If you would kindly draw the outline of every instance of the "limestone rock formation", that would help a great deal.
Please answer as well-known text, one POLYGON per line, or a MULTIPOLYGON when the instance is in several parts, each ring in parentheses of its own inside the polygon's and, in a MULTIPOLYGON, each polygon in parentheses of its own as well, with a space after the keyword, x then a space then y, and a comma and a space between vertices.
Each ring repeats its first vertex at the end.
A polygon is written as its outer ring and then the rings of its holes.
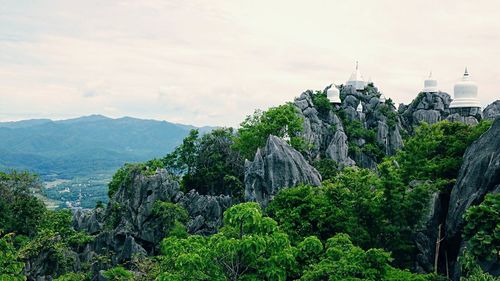
MULTIPOLYGON (((464 160, 462 165, 455 185, 451 193, 448 211, 446 221, 446 240, 447 246, 450 250, 449 255, 453 266, 459 253, 458 251, 464 242, 461 235, 464 223, 463 216, 468 208, 481 203, 487 193, 500 193, 500 117, 497 117, 494 122, 491 128, 486 132, 467 149, 464 155, 464 160)), ((496 264, 496 270, 500 270, 500 264, 496 264)), ((455 276, 459 267, 455 265, 455 276)))
POLYGON ((483 118, 486 119, 494 120, 496 117, 500 115, 500 100, 496 100, 485 108, 483 111, 483 118))
MULTIPOLYGON (((467 242, 462 240, 462 232, 464 224, 463 216, 467 209, 482 202, 486 194, 500 192, 500 137, 500 117, 497 117, 492 127, 477 140, 468 147, 464 155, 463 162, 455 185, 450 193, 443 191, 435 194, 429 202, 429 212, 423 219, 423 226, 416 231, 415 242, 418 250, 415 270, 421 273, 434 271, 435 254, 437 241, 441 241, 438 259, 438 271, 445 272, 448 261, 448 266, 452 274, 453 280, 458 280, 460 276, 460 266, 457 260, 467 242), (440 239, 438 239, 438 232, 441 231, 440 239)), ((485 265, 484 269, 491 272, 500 272, 500 265, 494 262, 485 265)))
MULTIPOLYGON (((112 265, 128 261, 134 256, 143 256, 157 253, 159 242, 166 236, 164 222, 152 212, 155 202, 162 201, 176 203, 185 208, 190 218, 187 224, 187 231, 193 234, 214 234, 222 224, 222 213, 234 203, 229 196, 222 195, 218 196, 201 195, 193 190, 185 194, 180 189, 179 183, 169 174, 164 170, 158 170, 154 175, 146 175, 139 171, 132 171, 128 180, 123 183, 111 199, 106 210, 99 208, 92 210, 76 210, 73 215, 73 224, 76 230, 82 230, 95 235, 94 241, 88 244, 81 256, 82 261, 89 261, 95 256, 105 254, 110 251, 116 253, 111 257, 112 265)), ((93 268, 96 273, 104 268, 93 268)))
POLYGON ((403 146, 403 142, 401 134, 402 126, 393 104, 390 100, 383 102, 380 98, 381 94, 375 86, 367 86, 363 92, 356 91, 351 87, 342 88, 341 95, 343 98, 341 109, 350 125, 357 124, 361 125, 367 136, 360 136, 358 132, 347 132, 350 145, 356 147, 350 147, 350 155, 359 167, 375 169, 380 156, 392 155, 403 146), (362 112, 355 110, 361 104, 362 112), (373 133, 374 139, 367 138, 373 133), (377 156, 374 150, 381 152, 377 156))
POLYGON ((401 106, 398 111, 401 115, 404 127, 408 132, 412 132, 414 127, 420 123, 425 122, 429 124, 433 124, 446 119, 450 113, 449 106, 451 102, 451 98, 446 92, 430 93, 425 93, 421 92, 408 106, 401 106))
POLYGON ((268 202, 282 189, 302 184, 320 185, 321 181, 321 177, 315 168, 311 166, 301 154, 290 146, 280 138, 270 135, 264 148, 257 150, 254 161, 245 161, 245 199, 248 201, 254 201, 259 202, 262 206, 267 206, 268 202))
POLYGON ((299 109, 299 113, 304 121, 304 129, 301 135, 304 139, 312 148, 305 152, 307 159, 311 162, 323 156, 334 160, 341 166, 346 166, 353 165, 354 161, 348 157, 347 137, 344 131, 343 124, 337 115, 331 109, 326 113, 319 113, 312 100, 313 91, 307 91, 294 101, 295 106, 299 109))

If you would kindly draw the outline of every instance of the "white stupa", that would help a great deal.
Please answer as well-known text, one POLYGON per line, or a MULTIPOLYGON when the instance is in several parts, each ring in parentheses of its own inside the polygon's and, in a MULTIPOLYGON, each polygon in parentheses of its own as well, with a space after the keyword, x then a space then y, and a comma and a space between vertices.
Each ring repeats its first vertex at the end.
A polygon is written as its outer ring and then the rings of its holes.
POLYGON ((429 77, 425 80, 424 81, 424 87, 422 91, 422 92, 427 93, 435 93, 439 92, 437 80, 432 78, 432 73, 431 71, 429 77))
POLYGON ((454 98, 450 105, 450 109, 457 108, 480 108, 481 106, 479 99, 477 98, 478 92, 478 87, 476 83, 472 81, 466 67, 463 77, 454 85, 454 98))
POLYGON ((357 109, 356 109, 358 113, 362 113, 363 111, 363 107, 361 103, 362 102, 360 102, 357 107, 357 109))
POLYGON ((335 84, 332 84, 330 88, 327 91, 327 97, 332 104, 341 104, 340 95, 340 93, 338 89, 335 84))
POLYGON ((351 75, 349 79, 346 83, 347 86, 351 86, 355 88, 357 90, 364 90, 366 84, 362 76, 359 71, 358 64, 358 62, 356 62, 356 66, 355 70, 351 75))
POLYGON ((386 98, 385 98, 384 94, 381 94, 379 99, 380 103, 385 103, 386 102, 386 98))

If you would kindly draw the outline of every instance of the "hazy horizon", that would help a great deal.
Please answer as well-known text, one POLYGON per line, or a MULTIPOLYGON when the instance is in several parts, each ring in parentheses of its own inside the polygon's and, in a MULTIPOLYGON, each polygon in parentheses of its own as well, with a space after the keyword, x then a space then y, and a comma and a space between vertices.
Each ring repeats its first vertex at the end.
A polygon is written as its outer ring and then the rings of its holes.
POLYGON ((201 126, 236 126, 256 109, 263 109, 290 101, 307 89, 320 90, 331 83, 344 84, 358 60, 363 77, 373 80, 380 91, 398 103, 408 104, 423 87, 423 81, 431 70, 438 81, 440 89, 453 97, 453 83, 462 76, 465 65, 479 86, 479 98, 483 107, 499 98, 500 24, 496 14, 500 7, 498 1, 415 1, 402 3, 398 1, 311 1, 307 3, 287 1, 166 1, 156 0, 134 1, 127 0, 71 2, 58 0, 22 1, 0 1, 0 122, 40 118, 65 119, 94 114, 99 114, 115 118, 127 116, 201 126))

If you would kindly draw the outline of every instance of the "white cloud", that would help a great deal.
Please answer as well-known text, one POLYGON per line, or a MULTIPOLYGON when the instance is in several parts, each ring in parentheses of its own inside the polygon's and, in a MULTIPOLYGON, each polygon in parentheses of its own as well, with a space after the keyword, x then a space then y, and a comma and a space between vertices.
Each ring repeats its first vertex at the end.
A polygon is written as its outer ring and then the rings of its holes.
POLYGON ((201 125, 236 125, 256 108, 265 108, 291 100, 307 88, 320 89, 333 82, 342 84, 351 73, 355 61, 359 60, 365 78, 371 77, 380 90, 397 102, 411 102, 422 86, 422 81, 431 69, 439 80, 441 89, 449 92, 467 64, 479 86, 481 100, 484 105, 499 98, 500 26, 496 13, 500 7, 497 1, 368 1, 212 1, 115 0, 106 2, 95 0, 83 1, 43 0, 26 6, 20 0, 3 5, 0 14, 0 120, 47 117, 60 118, 97 113, 118 117, 127 115, 201 125))

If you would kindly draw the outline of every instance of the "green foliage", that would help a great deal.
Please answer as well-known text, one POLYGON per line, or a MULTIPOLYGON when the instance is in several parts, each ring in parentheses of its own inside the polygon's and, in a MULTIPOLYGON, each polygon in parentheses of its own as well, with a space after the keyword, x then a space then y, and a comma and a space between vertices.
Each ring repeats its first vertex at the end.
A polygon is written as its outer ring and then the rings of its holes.
POLYGON ((488 194, 480 205, 471 207, 467 211, 464 216, 465 222, 466 223, 463 232, 464 240, 468 241, 470 254, 476 259, 481 260, 492 260, 500 257, 500 194, 488 194))
POLYGON ((4 235, 0 230, 0 281, 23 281, 27 279, 22 275, 22 271, 24 267, 24 263, 22 262, 16 249, 13 243, 13 235, 12 233, 4 235))
POLYGON ((387 118, 386 122, 388 126, 390 129, 394 129, 397 123, 397 112, 393 110, 394 104, 391 99, 387 99, 385 103, 379 107, 380 112, 387 118))
POLYGON ((431 280, 430 276, 414 274, 393 268, 390 264, 391 260, 390 254, 380 249, 370 249, 365 251, 360 248, 353 245, 348 235, 344 234, 338 234, 326 241, 326 250, 324 254, 318 262, 313 264, 305 270, 303 275, 299 280, 308 281, 333 280, 411 280, 420 281, 431 280))
POLYGON ((45 212, 45 207, 42 201, 33 196, 33 190, 39 189, 41 185, 37 177, 26 172, 13 172, 9 173, 4 173, 0 172, 0 228, 7 232, 13 232, 24 235, 31 236, 35 235, 39 223, 45 212))
POLYGON ((81 281, 88 280, 88 276, 87 275, 83 273, 78 273, 71 272, 67 273, 58 277, 59 278, 52 279, 55 281, 81 281))
POLYGON ((321 175, 323 180, 327 180, 331 179, 337 175, 339 171, 338 168, 338 164, 335 160, 328 158, 323 158, 313 162, 313 165, 316 169, 321 175))
POLYGON ((117 170, 113 176, 112 179, 108 185, 108 194, 109 198, 113 197, 113 196, 118 190, 122 184, 126 184, 130 177, 129 178, 129 173, 131 165, 132 164, 125 164, 125 165, 117 170))
POLYGON ((178 237, 184 237, 187 233, 183 224, 187 223, 189 217, 187 212, 184 208, 179 205, 170 202, 156 201, 153 207, 152 214, 158 218, 163 226, 163 231, 165 235, 169 235, 174 234, 178 237))
POLYGON ((348 146, 350 154, 360 153, 362 152, 376 160, 377 162, 381 160, 385 155, 382 147, 377 143, 376 136, 377 134, 376 129, 368 129, 364 127, 363 123, 357 120, 348 121, 343 119, 345 130, 347 135, 350 140, 348 146), (353 141, 355 139, 364 139, 365 141, 364 145, 359 145, 353 141))
POLYGON ((269 204, 267 211, 280 225, 281 229, 289 234, 293 242, 297 242, 306 237, 314 235, 324 240, 340 232, 346 233, 352 236, 356 244, 368 247, 375 245, 381 220, 379 212, 382 198, 382 193, 376 189, 381 184, 378 178, 371 170, 354 168, 346 168, 332 179, 324 183, 321 187, 302 186, 282 190, 269 204))
MULTIPOLYGON (((328 112, 332 109, 332 106, 327 96, 326 92, 320 91, 316 91, 312 96, 312 100, 315 107, 318 111, 321 117, 322 116, 327 116, 328 112)), ((336 87, 333 84, 332 87, 336 87)))
POLYGON ((114 281, 133 281, 134 279, 134 274, 123 267, 122 266, 118 266, 105 271, 102 275, 107 279, 105 280, 114 281))
POLYGON ((21 247, 19 253, 22 258, 28 260, 35 259, 43 254, 44 261, 52 266, 47 268, 47 274, 56 276, 67 272, 72 269, 75 263, 76 259, 71 250, 81 250, 85 245, 93 240, 93 237, 85 233, 75 231, 72 227, 72 215, 69 209, 54 211, 47 211, 41 222, 36 236, 21 247))
POLYGON ((500 280, 500 278, 492 276, 489 274, 484 272, 480 266, 477 261, 477 257, 475 257, 467 248, 462 255, 458 259, 459 264, 460 262, 462 274, 461 281, 496 281, 500 280))
POLYGON ((185 192, 194 189, 201 194, 217 195, 222 194, 230 195, 237 200, 243 198, 243 188, 244 162, 239 152, 233 149, 234 140, 234 134, 232 128, 221 128, 199 137, 196 129, 186 138, 181 146, 177 147, 175 151, 166 156, 163 160, 166 168, 171 172, 182 176, 182 185, 185 192))
POLYGON ((161 244, 163 256, 160 266, 162 272, 157 279, 162 280, 285 280, 295 266, 294 249, 289 243, 287 235, 279 230, 275 221, 269 218, 263 217, 259 205, 255 203, 243 203, 232 207, 224 213, 224 226, 219 233, 209 237, 193 236, 183 239, 172 237, 166 238, 161 244))
POLYGON ((432 125, 423 124, 416 129, 415 135, 406 141, 403 150, 396 155, 394 159, 388 159, 388 161, 396 160, 401 168, 400 172, 403 182, 407 183, 413 180, 429 180, 443 179, 452 180, 456 179, 462 160, 463 154, 468 146, 491 126, 491 122, 483 121, 478 126, 471 126, 457 122, 443 121, 432 125))
POLYGON ((306 145, 304 141, 299 135, 303 128, 303 121, 298 114, 297 109, 293 104, 289 103, 277 107, 273 107, 265 111, 257 111, 252 115, 247 117, 240 125, 237 138, 235 140, 234 148, 240 151, 243 157, 249 159, 253 159, 257 148, 264 146, 269 135, 275 135, 282 138, 286 133, 290 138, 290 144, 295 148, 300 151, 304 149, 306 145))

